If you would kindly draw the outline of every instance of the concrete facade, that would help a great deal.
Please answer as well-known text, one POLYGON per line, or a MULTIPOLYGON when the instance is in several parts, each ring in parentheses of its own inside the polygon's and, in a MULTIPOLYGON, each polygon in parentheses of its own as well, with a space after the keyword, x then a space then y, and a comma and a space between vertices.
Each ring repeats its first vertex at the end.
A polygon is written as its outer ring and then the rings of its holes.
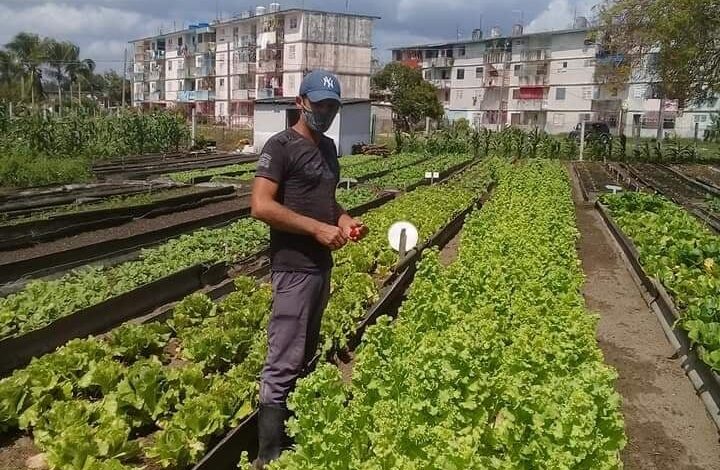
MULTIPOLYGON (((581 27, 568 30, 523 34, 521 26, 515 25, 512 36, 503 36, 495 29, 492 37, 483 39, 480 31, 474 31, 472 40, 412 46, 393 49, 393 59, 421 70, 425 79, 438 88, 438 96, 450 120, 465 118, 475 127, 499 128, 508 125, 529 129, 538 128, 552 134, 567 133, 584 120, 606 121, 616 134, 623 130, 626 135, 656 136, 662 100, 654 94, 656 80, 645 72, 643 67, 636 71, 625 89, 614 92, 599 77, 599 65, 613 60, 596 41, 596 32, 593 28, 581 27)), ((710 115, 720 112, 718 102, 679 109, 677 101, 663 100, 663 133, 692 138, 696 130, 702 137, 704 129, 710 126, 710 115)))
POLYGON ((344 98, 368 99, 370 92, 372 30, 375 17, 298 9, 281 10, 278 4, 271 4, 269 8, 259 7, 253 12, 245 12, 231 20, 196 24, 184 30, 133 41, 133 105, 138 106, 193 106, 198 112, 235 125, 252 125, 255 100, 296 95, 304 74, 316 68, 323 68, 336 74, 341 82, 344 98))

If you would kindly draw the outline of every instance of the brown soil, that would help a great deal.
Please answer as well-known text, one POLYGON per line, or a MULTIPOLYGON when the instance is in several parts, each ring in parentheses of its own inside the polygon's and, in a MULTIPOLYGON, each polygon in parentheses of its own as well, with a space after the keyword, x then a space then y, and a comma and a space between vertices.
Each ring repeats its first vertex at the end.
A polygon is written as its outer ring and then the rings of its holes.
POLYGON ((712 165, 690 164, 684 165, 673 165, 673 168, 683 173, 688 176, 696 178, 701 178, 711 182, 716 186, 720 187, 720 169, 712 165))
POLYGON ((250 195, 244 194, 236 198, 208 205, 185 211, 147 219, 137 219, 120 226, 87 232, 26 248, 7 252, 0 252, 0 264, 4 264, 77 248, 108 240, 125 238, 143 233, 151 232, 197 219, 234 211, 248 207, 250 195))
POLYGON ((587 279, 584 292, 588 308, 599 314, 598 340, 608 363, 617 369, 619 376, 617 388, 623 399, 623 408, 628 444, 623 454, 626 470, 720 470, 720 447, 717 430, 706 413, 704 406, 681 368, 680 362, 672 357, 673 351, 653 311, 649 308, 626 266, 619 248, 594 208, 582 201, 577 181, 573 176, 575 188, 575 200, 578 225, 582 236, 579 249, 587 279))
POLYGON ((455 237, 451 240, 448 243, 440 252, 440 261, 443 266, 447 266, 454 262, 458 255, 460 242, 461 240, 462 228, 455 237))
POLYGON ((27 469, 26 463, 27 459, 38 454, 38 450, 34 444, 32 438, 25 436, 6 441, 5 439, 2 440, 0 450, 0 469, 5 470, 23 470, 27 469))

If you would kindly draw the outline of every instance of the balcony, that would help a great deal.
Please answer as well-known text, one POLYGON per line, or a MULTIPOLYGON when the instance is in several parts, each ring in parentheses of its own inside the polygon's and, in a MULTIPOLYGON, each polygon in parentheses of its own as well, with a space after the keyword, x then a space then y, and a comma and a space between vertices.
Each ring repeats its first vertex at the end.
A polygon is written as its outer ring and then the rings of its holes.
POLYGON ((433 79, 427 80, 438 89, 447 89, 451 88, 451 79, 447 78, 449 79, 433 79))
POLYGON ((150 61, 155 61, 162 60, 166 59, 165 50, 148 50, 150 51, 145 51, 145 60, 150 61))
POLYGON ((215 52, 216 50, 216 43, 214 42, 205 42, 197 45, 196 50, 197 53, 208 53, 215 52))
POLYGON ((231 74, 236 75, 242 75, 255 74, 257 69, 255 62, 242 61, 240 62, 233 62, 231 66, 231 74))
POLYGON ((202 67, 197 67, 193 70, 193 74, 192 74, 194 78, 200 78, 207 77, 215 75, 215 71, 213 67, 209 66, 200 66, 202 67))
POLYGON ((185 67, 179 67, 176 71, 176 78, 179 79, 193 78, 193 72, 191 68, 185 67))
POLYGON ((151 92, 148 96, 148 101, 154 102, 161 101, 164 99, 163 92, 159 91, 151 92))
POLYGON ((144 81, 145 77, 145 73, 143 72, 134 72, 133 75, 133 80, 136 82, 140 82, 144 81))
POLYGON ((195 90, 193 91, 181 91, 177 92, 177 102, 192 102, 215 101, 215 94, 214 90, 195 90))
POLYGON ((161 70, 159 69, 154 69, 156 70, 151 70, 148 74, 148 79, 151 81, 157 81, 161 79, 162 75, 161 70))
POLYGON ((547 106, 547 100, 543 99, 514 99, 515 110, 522 111, 543 111, 547 106))
POLYGON ((135 93, 133 97, 134 101, 144 101, 145 99, 145 94, 143 93, 135 93))
MULTIPOLYGON (((245 101, 254 100, 256 96, 256 91, 253 89, 236 89, 232 91, 232 99, 239 101, 245 101)), ((267 89, 271 91, 273 89, 267 89)))
POLYGON ((443 68, 452 67, 454 63, 454 59, 451 57, 439 57, 435 58, 425 59, 425 63, 427 67, 434 68, 443 68))
POLYGON ((257 90, 257 99, 264 99, 276 97, 282 97, 283 93, 282 88, 261 88, 257 90))
POLYGON ((485 64, 489 64, 509 62, 511 61, 511 53, 507 52, 503 50, 491 50, 483 55, 483 60, 485 64))
POLYGON ((520 56, 521 60, 527 62, 544 61, 548 61, 550 58, 550 52, 545 49, 530 49, 521 51, 520 56))
POLYGON ((540 86, 547 85, 549 80, 547 75, 541 74, 543 75, 524 75, 519 77, 519 81, 520 85, 531 86, 540 86))
POLYGON ((257 73, 273 73, 282 71, 282 60, 262 60, 257 66, 257 73))

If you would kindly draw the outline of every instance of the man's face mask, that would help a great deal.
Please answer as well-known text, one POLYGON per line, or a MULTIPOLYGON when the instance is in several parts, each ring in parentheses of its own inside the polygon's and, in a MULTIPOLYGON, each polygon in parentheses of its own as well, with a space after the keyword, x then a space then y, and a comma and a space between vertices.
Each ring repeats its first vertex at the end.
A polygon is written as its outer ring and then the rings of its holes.
POLYGON ((312 103, 307 99, 303 99, 302 112, 308 127, 314 131, 320 133, 325 133, 330 127, 339 110, 339 103, 333 100, 324 100, 317 103, 312 103))

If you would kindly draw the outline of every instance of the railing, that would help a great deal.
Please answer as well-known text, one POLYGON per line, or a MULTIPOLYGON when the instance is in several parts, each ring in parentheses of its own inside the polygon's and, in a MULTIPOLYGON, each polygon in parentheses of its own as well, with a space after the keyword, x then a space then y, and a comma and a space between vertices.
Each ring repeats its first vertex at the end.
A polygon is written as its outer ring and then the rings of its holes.
POLYGON ((143 81, 144 79, 144 72, 134 72, 133 75, 134 81, 143 81))
POLYGON ((520 52, 521 60, 526 61, 545 61, 549 60, 549 51, 545 49, 531 49, 529 50, 524 50, 520 52))
POLYGON ((534 85, 539 86, 544 85, 548 83, 548 75, 521 75, 519 78, 519 83, 522 85, 534 85))
POLYGON ((191 78, 193 77, 193 73, 191 68, 185 67, 179 67, 176 71, 176 76, 178 79, 191 78))
POLYGON ((180 102, 214 101, 215 99, 215 91, 211 90, 195 90, 193 91, 179 91, 177 94, 177 101, 180 102))
POLYGON ((198 78, 206 77, 211 76, 215 74, 214 68, 210 66, 202 66, 200 67, 196 67, 193 72, 193 77, 198 78))
POLYGON ((451 88, 451 80, 449 79, 430 79, 429 82, 436 87, 440 89, 444 89, 451 88))
POLYGON ((509 62, 511 59, 511 54, 506 52, 493 52, 491 53, 487 53, 483 55, 483 60, 485 64, 501 63, 505 62, 509 62))
POLYGON ((163 93, 159 91, 156 91, 149 94, 148 99, 150 101, 159 101, 163 100, 163 93))
POLYGON ((436 58, 426 59, 427 66, 430 67, 443 68, 448 67, 452 67, 454 63, 454 59, 450 57, 438 57, 436 58))
POLYGON ((282 69, 282 60, 262 60, 257 66, 257 72, 262 73, 269 73, 283 70, 282 69))
POLYGON ((231 73, 235 75, 243 75, 254 74, 256 70, 256 66, 254 62, 244 61, 240 62, 233 62, 231 66, 231 73))
POLYGON ((157 69, 158 70, 151 70, 148 75, 149 80, 152 81, 157 81, 161 79, 161 70, 157 69))
MULTIPOLYGON (((232 91, 232 99, 240 101, 246 101, 255 99, 256 95, 256 91, 253 89, 236 89, 232 91)), ((273 89, 268 89, 271 90, 273 89)))
POLYGON ((521 111, 541 111, 547 107, 547 100, 543 99, 515 99, 514 101, 515 109, 521 111))

